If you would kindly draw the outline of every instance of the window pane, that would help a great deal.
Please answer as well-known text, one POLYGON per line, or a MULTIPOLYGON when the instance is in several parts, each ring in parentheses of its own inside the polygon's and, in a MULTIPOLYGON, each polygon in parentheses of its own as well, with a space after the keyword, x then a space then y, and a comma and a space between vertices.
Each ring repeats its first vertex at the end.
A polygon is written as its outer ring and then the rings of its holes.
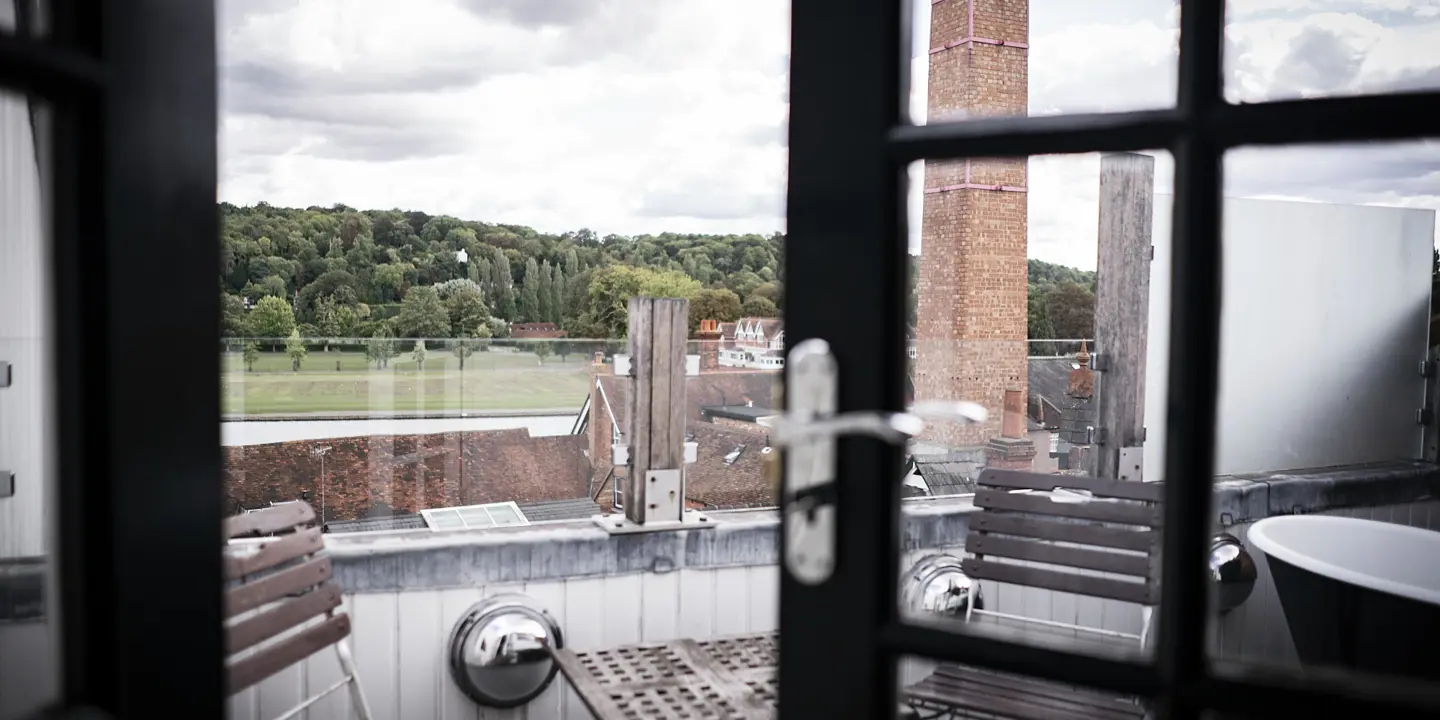
MULTIPOLYGON (((1223 233, 1224 257, 1216 470, 1227 482, 1217 485, 1215 519, 1218 536, 1211 556, 1220 613, 1212 621, 1212 654, 1221 661, 1308 670, 1326 666, 1356 671, 1422 675, 1434 682, 1440 659, 1422 639, 1435 623, 1431 609, 1440 582, 1426 545, 1440 539, 1440 521, 1428 484, 1435 471, 1434 383, 1421 364, 1437 357, 1432 311, 1440 186, 1434 182, 1435 142, 1246 149, 1227 155, 1223 233)), ((1157 242, 1157 264, 1165 262, 1164 244, 1157 242)))
POLYGON ((1227 16, 1225 58, 1227 72, 1226 97, 1233 102, 1241 102, 1429 90, 1440 88, 1440 50, 1436 50, 1436 39, 1440 37, 1440 7, 1431 2, 1277 2, 1273 0, 1235 0, 1226 4, 1227 16))
MULTIPOLYGON (((44 216, 48 168, 42 177, 43 143, 37 142, 36 130, 47 125, 44 105, 12 92, 0 89, 0 649, 0 718, 28 716, 59 697, 59 659, 53 508, 55 475, 51 430, 55 425, 51 347, 52 342, 48 220, 44 216)), ((14 29, 14 5, 0 1, 0 28, 14 29)))
MULTIPOLYGON (((352 622, 358 667, 376 714, 399 717, 473 716, 477 710, 445 665, 447 634, 473 602, 522 591, 562 621, 566 644, 599 649, 633 642, 773 629, 778 605, 773 481, 762 472, 784 356, 784 209, 789 35, 788 4, 771 0, 538 4, 441 0, 394 3, 330 0, 284 3, 232 0, 220 4, 221 158, 222 425, 229 513, 302 498, 323 518, 324 536, 352 622), (695 375, 681 375, 686 400, 643 410, 681 420, 665 442, 693 443, 674 507, 745 528, 749 540, 671 573, 678 558, 639 557, 629 536, 603 534, 593 518, 613 509, 616 497, 645 506, 646 492, 623 492, 629 469, 614 462, 615 446, 633 444, 631 379, 618 367, 629 353, 627 303, 635 295, 688 298, 690 315, 664 348, 695 357, 695 375)), ((338 664, 324 651, 232 699, 235 717, 274 716, 338 679, 338 664)), ((524 710, 529 718, 558 718, 562 680, 524 710)), ((311 717, 353 717, 341 692, 309 709, 311 717)))
POLYGON ((1153 358, 1160 286, 1148 258, 1152 238, 1168 232, 1172 162, 1167 152, 1040 156, 1015 160, 971 159, 918 163, 911 168, 910 408, 928 420, 926 430, 910 442, 899 490, 907 511, 903 531, 901 611, 924 623, 1087 653, 1140 657, 1151 651, 1159 588, 1158 506, 1163 455, 1149 442, 1151 379, 1167 370, 1153 358), (968 523, 948 533, 943 517, 967 517, 968 523), (934 547, 915 548, 908 538, 942 538, 934 547), (1136 486, 1116 491, 1094 481, 1098 477, 1136 486))
POLYGON ((1167 108, 1175 104, 1175 77, 1178 54, 1178 4, 1171 0, 1138 0, 1122 3, 1076 3, 1063 0, 913 0, 911 115, 916 123, 954 122, 969 117, 1061 114, 1167 108))

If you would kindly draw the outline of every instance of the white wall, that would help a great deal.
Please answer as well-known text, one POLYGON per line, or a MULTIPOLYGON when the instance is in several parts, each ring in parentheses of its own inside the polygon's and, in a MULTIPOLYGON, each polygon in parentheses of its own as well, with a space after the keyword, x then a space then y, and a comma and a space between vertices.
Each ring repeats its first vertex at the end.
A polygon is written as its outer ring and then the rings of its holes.
MULTIPOLYGON (((1230 474, 1420 458, 1422 436, 1414 412, 1423 404, 1424 384, 1417 367, 1425 355, 1429 319, 1431 250, 1434 242, 1435 211, 1226 198, 1223 208, 1223 288, 1217 474, 1230 474)), ((1165 441, 1171 251, 1171 196, 1156 196, 1145 407, 1145 478, 1162 480, 1165 441)))
MULTIPOLYGON (((22 96, 0 90, 0 360, 13 364, 15 385, 0 390, 0 467, 17 475, 17 494, 10 498, 0 498, 0 563, 9 558, 44 555, 47 550, 48 513, 45 493, 49 490, 51 466, 47 458, 49 368, 45 336, 48 290, 40 188, 27 102, 22 96)), ((0 623, 0 720, 26 716, 56 698, 58 689, 53 640, 55 624, 41 621, 0 623)), ((0 28, 14 28, 14 6, 11 0, 0 0, 0 28)))

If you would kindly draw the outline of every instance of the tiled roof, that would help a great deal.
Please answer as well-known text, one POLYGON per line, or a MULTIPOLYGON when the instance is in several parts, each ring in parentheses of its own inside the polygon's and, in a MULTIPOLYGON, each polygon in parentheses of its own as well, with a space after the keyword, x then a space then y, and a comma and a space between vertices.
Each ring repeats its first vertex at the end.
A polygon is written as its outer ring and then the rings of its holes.
POLYGON ((764 433, 703 423, 692 423, 686 427, 697 446, 697 462, 686 466, 686 499, 711 507, 731 508, 770 507, 777 505, 776 490, 764 476, 763 462, 768 446, 768 436, 764 433))
POLYGON ((246 507, 261 507, 270 502, 291 500, 308 491, 310 498, 319 498, 320 461, 311 451, 321 445, 330 446, 326 459, 326 520, 330 522, 414 513, 427 508, 509 501, 524 503, 585 497, 589 486, 590 463, 585 454, 586 437, 577 435, 532 437, 525 428, 488 431, 334 438, 224 448, 225 483, 230 502, 246 507))
POLYGON ((932 495, 937 496, 975 493, 975 482, 969 477, 969 473, 975 469, 974 463, 950 460, 942 460, 934 461, 916 458, 914 462, 916 470, 924 480, 932 495))
MULTIPOLYGON (((771 408, 774 388, 780 380, 780 372, 773 370, 748 370, 744 371, 705 373, 687 378, 686 393, 686 414, 687 428, 705 420, 702 408, 708 406, 744 405, 748 402, 757 408, 771 408)), ((599 375, 598 379, 608 403, 623 431, 626 426, 629 379, 610 375, 599 375)))
POLYGON ((339 520, 329 522, 326 526, 327 531, 331 533, 342 533, 384 531, 415 530, 429 528, 423 517, 417 513, 390 516, 374 517, 356 520, 339 520))
POLYGON ((1029 393, 1033 403, 1035 398, 1044 397, 1056 406, 1064 406, 1063 400, 1069 384, 1069 378, 1074 359, 1070 357, 1038 357, 1028 359, 1028 381, 1029 393))
POLYGON ((602 512, 600 506, 590 499, 583 497, 575 499, 543 501, 517 504, 520 509, 530 523, 552 521, 557 521, 585 519, 602 512))

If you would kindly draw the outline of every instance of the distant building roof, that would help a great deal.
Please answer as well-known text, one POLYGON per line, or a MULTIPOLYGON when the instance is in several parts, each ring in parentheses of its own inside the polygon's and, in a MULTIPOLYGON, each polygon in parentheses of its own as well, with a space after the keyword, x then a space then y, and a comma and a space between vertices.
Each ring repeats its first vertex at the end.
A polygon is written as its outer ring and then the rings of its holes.
POLYGON ((531 523, 541 522, 586 519, 594 515, 600 514, 602 510, 599 505, 589 498, 544 501, 518 504, 519 509, 531 523))
POLYGON ((510 323, 510 337, 516 339, 550 339, 563 338, 567 336, 567 332, 562 330, 554 323, 545 323, 536 322, 532 323, 510 323))
POLYGON ((975 493, 975 483, 969 474, 975 470, 975 463, 953 460, 929 460, 913 456, 911 460, 915 471, 925 482, 932 496, 966 494, 975 493))
POLYGON ((761 418, 777 414, 779 411, 766 407, 750 405, 707 405, 701 407, 701 413, 703 417, 711 419, 717 417, 749 422, 755 422, 761 418))
POLYGON ((389 516, 385 516, 354 520, 340 520, 332 521, 326 524, 326 531, 332 533, 345 533, 383 531, 420 530, 429 528, 423 517, 417 513, 389 516))

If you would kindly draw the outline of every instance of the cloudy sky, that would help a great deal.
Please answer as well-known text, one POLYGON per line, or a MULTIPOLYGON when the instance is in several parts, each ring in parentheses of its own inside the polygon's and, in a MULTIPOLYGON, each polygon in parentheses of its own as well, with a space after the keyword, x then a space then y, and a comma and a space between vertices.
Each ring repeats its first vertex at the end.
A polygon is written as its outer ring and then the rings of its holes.
MULTIPOLYGON (((781 0, 249 0, 222 1, 222 198, 231 202, 416 209, 480 220, 523 224, 554 232, 589 227, 602 234, 674 231, 767 232, 783 228, 789 3, 781 0)), ((1227 56, 1231 100, 1242 101, 1440 87, 1440 0, 1231 0, 1227 56)), ((1174 104, 1177 18, 1174 0, 1031 0, 1030 109, 1032 114, 1159 108, 1174 104)), ((1227 165, 1228 195, 1440 208, 1440 142, 1379 147, 1268 149, 1234 153, 1227 165)), ((1030 167, 1030 256, 1087 268, 1094 267, 1098 157, 1033 158, 1030 167)), ((915 117, 922 117, 930 0, 918 0, 915 117)), ((1161 152, 1156 175, 1166 190, 1172 168, 1161 152)))

